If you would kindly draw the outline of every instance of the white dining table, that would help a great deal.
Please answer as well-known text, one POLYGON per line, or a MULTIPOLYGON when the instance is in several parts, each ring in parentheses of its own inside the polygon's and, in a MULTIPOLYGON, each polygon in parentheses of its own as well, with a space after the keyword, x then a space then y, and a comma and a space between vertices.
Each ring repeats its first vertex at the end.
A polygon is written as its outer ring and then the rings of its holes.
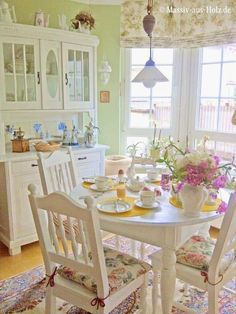
MULTIPOLYGON (((151 210, 144 215, 128 217, 123 217, 115 215, 109 215, 99 212, 100 224, 102 230, 143 242, 152 245, 162 248, 162 258, 161 281, 160 285, 162 310, 163 314, 167 314, 171 313, 175 290, 176 272, 176 258, 175 251, 193 234, 199 230, 209 222, 222 216, 215 211, 209 212, 201 212, 199 217, 195 218, 190 218, 185 216, 182 209, 177 208, 169 203, 169 195, 166 191, 161 198, 159 207, 151 210)), ((81 185, 72 191, 71 196, 78 201, 82 197, 88 195, 94 195, 97 201, 116 195, 114 191, 109 191, 104 193, 100 196, 89 189, 85 188, 81 185)), ((138 194, 127 190, 127 196, 138 198, 138 194)), ((152 313, 157 313, 155 308, 152 313)))

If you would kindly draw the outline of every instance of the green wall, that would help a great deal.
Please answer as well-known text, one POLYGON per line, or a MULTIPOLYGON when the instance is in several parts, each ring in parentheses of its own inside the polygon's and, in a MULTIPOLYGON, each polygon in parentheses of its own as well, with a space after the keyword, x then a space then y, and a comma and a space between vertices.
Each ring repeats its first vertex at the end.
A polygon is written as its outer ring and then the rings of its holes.
POLYGON ((75 17, 78 12, 82 10, 90 10, 95 20, 95 29, 91 32, 100 38, 100 43, 98 47, 98 57, 97 62, 98 66, 105 55, 112 67, 112 71, 110 81, 106 86, 102 85, 98 76, 98 124, 100 128, 99 143, 102 144, 106 144, 110 146, 109 154, 118 153, 120 149, 120 47, 119 43, 120 29, 120 6, 87 5, 81 4, 67 0, 7 0, 8 3, 15 6, 16 15, 18 23, 34 25, 34 20, 35 12, 40 9, 44 12, 50 14, 49 27, 58 28, 58 14, 65 14, 69 20, 75 17), (105 90, 110 92, 110 103, 101 104, 99 101, 100 90, 105 90))

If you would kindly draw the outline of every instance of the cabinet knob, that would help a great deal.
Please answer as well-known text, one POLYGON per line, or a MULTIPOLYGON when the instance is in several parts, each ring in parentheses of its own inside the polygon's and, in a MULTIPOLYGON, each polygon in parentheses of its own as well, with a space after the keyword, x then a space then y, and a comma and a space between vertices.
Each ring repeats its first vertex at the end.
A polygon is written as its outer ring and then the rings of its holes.
POLYGON ((68 85, 68 76, 66 72, 65 75, 65 85, 68 85))
POLYGON ((86 157, 79 157, 78 160, 86 160, 88 158, 86 157))
POLYGON ((31 164, 31 167, 38 167, 38 164, 31 164))
POLYGON ((37 79, 38 79, 37 83, 40 84, 40 72, 37 72, 37 79))

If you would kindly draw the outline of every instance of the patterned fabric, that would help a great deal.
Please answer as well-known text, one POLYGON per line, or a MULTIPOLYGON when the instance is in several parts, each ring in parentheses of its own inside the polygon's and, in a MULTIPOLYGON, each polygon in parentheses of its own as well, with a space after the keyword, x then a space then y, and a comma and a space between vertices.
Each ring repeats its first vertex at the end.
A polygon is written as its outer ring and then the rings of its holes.
MULTIPOLYGON (((104 246, 104 253, 109 285, 110 289, 110 294, 118 290, 132 281, 141 275, 147 272, 151 269, 150 265, 131 256, 112 249, 104 246)), ((61 265, 58 270, 58 274, 65 278, 72 280, 80 284, 89 290, 96 293, 97 292, 97 288, 95 280, 89 276, 85 275, 67 267, 61 265)))
MULTIPOLYGON (((169 5, 172 1, 160 0, 153 5, 153 15, 155 16, 156 22, 153 32, 153 47, 162 47, 166 48, 173 47, 183 47, 185 48, 218 45, 229 43, 234 43, 236 40, 236 13, 235 0, 213 0, 209 1, 201 0, 173 0, 174 7, 171 15, 169 5)), ((121 47, 149 47, 149 39, 143 29, 142 19, 147 13, 147 0, 126 0, 121 7, 121 47)))
MULTIPOLYGON (((196 236, 191 237, 181 248, 176 251, 177 262, 183 264, 199 269, 203 270, 208 271, 209 265, 210 260, 214 250, 216 242, 210 238, 205 238, 202 236, 196 236)), ((225 255, 221 260, 220 265, 219 274, 223 274, 224 272, 235 259, 235 254, 233 250, 225 255)))

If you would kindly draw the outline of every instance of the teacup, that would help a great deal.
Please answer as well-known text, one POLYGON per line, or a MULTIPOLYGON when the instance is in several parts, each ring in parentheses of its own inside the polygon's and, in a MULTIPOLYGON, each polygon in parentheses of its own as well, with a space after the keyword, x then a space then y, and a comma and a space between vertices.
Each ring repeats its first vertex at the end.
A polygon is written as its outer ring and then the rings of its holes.
POLYGON ((108 188, 109 184, 109 178, 105 176, 99 176, 95 178, 95 184, 98 189, 103 190, 107 188, 108 188))
POLYGON ((154 191, 150 191, 149 189, 149 191, 145 190, 146 191, 141 191, 140 194, 140 198, 144 206, 152 206, 154 204, 156 197, 155 193, 154 191))
POLYGON ((159 173, 159 169, 155 168, 151 169, 148 169, 147 172, 147 176, 149 180, 156 180, 158 177, 159 173))

